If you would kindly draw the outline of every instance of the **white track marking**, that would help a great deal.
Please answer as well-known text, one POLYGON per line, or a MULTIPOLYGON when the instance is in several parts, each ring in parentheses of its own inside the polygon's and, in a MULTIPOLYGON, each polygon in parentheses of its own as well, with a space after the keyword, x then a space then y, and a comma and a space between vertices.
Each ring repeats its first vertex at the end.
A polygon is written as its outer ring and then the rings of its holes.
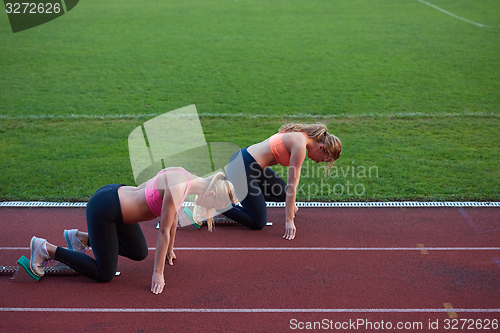
MULTIPOLYGON (((249 118, 302 118, 339 119, 352 118, 369 118, 373 117, 390 118, 423 117, 461 117, 465 116, 494 117, 500 117, 500 114, 487 112, 461 112, 433 114, 418 112, 403 112, 399 113, 388 114, 376 113, 348 114, 328 114, 324 115, 314 114, 291 114, 287 115, 279 114, 263 114, 241 113, 198 113, 198 116, 202 117, 249 118)), ((0 119, 11 120, 44 120, 59 119, 63 120, 72 119, 106 119, 110 120, 121 119, 140 119, 151 118, 164 114, 162 113, 151 113, 147 114, 120 114, 116 115, 112 114, 96 115, 81 114, 59 115, 53 115, 47 114, 43 115, 0 115, 0 119)))
POLYGON ((420 308, 418 309, 323 309, 319 308, 303 309, 286 309, 246 308, 248 309, 229 308, 223 309, 197 308, 34 308, 12 307, 1 307, 0 312, 69 312, 112 313, 444 313, 448 312, 475 313, 499 313, 500 309, 447 309, 443 308, 431 309, 433 308, 425 309, 420 308))
POLYGON ((0 250, 6 251, 10 251, 25 250, 30 250, 30 248, 28 247, 0 247, 0 250))
MULTIPOLYGON (((300 247, 223 247, 175 247, 174 250, 179 251, 420 251, 424 250, 431 251, 499 251, 500 247, 370 247, 300 247)), ((0 247, 0 251, 8 251, 29 250, 29 247, 0 247)), ((154 251, 157 249, 151 246, 148 251, 154 251)))
MULTIPOLYGON (((297 248, 289 247, 179 247, 173 249, 180 251, 184 250, 193 251, 419 251, 423 250, 434 251, 493 251, 500 250, 500 247, 425 247, 427 248, 419 247, 402 247, 398 248, 384 247, 375 248, 355 247, 295 247, 297 248)), ((155 250, 155 248, 148 248, 151 250, 155 250)))
MULTIPOLYGON (((418 202, 404 201, 402 202, 296 202, 297 207, 306 208, 328 208, 349 207, 358 208, 362 207, 366 208, 383 207, 387 207, 396 208, 401 207, 405 208, 414 207, 494 207, 500 207, 500 202, 418 202)), ((59 208, 63 207, 72 208, 84 208, 88 204, 85 202, 44 202, 34 201, 30 202, 18 201, 5 201, 0 203, 0 207, 17 207, 21 208, 32 207, 44 207, 59 208)), ((267 202, 265 207, 285 207, 285 202, 267 202)), ((193 206, 193 202, 184 202, 181 206, 193 206)))
POLYGON ((485 25, 472 21, 466 19, 449 12, 438 7, 428 2, 422 0, 418 0, 418 1, 423 3, 436 9, 444 13, 456 18, 464 21, 475 25, 481 27, 485 27, 485 25))

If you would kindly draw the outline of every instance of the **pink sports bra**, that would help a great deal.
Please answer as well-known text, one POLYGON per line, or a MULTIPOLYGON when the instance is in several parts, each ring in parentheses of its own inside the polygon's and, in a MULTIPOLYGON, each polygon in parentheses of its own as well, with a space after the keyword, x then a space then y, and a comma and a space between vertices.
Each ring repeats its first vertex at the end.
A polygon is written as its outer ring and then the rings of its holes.
MULTIPOLYGON (((277 133, 269 138, 269 143, 271 150, 276 162, 284 166, 289 166, 290 160, 290 155, 287 150, 283 142, 282 136, 287 133, 277 133)), ((307 134, 303 132, 299 132, 306 136, 308 138, 307 134)))
POLYGON ((158 188, 157 179, 159 175, 164 173, 171 172, 181 172, 185 174, 188 178, 188 182, 184 196, 182 200, 176 208, 178 212, 187 195, 189 191, 191 184, 191 179, 189 178, 189 174, 184 170, 180 169, 178 170, 161 170, 157 175, 146 182, 145 195, 146 201, 152 213, 157 217, 161 216, 161 211, 163 199, 160 195, 158 188))

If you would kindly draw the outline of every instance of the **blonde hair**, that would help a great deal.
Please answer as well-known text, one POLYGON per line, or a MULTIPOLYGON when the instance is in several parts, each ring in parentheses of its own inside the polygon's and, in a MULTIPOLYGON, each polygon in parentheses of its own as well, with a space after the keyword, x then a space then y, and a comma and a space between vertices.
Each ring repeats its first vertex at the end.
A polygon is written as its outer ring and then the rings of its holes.
POLYGON ((299 124, 289 123, 281 126, 279 133, 298 132, 302 132, 306 133, 308 137, 317 141, 325 145, 325 153, 333 160, 329 165, 330 168, 333 165, 334 161, 338 159, 342 151, 342 145, 340 139, 334 135, 328 133, 326 125, 321 123, 311 124, 299 124))
MULTIPOLYGON (((226 177, 223 172, 220 172, 206 178, 210 180, 209 184, 203 193, 203 197, 208 191, 213 191, 215 194, 215 202, 222 205, 227 206, 232 203, 237 203, 237 199, 234 193, 234 186, 226 177)), ((214 223, 213 220, 213 216, 215 213, 215 209, 210 209, 207 213, 207 225, 210 232, 213 228, 214 223)))

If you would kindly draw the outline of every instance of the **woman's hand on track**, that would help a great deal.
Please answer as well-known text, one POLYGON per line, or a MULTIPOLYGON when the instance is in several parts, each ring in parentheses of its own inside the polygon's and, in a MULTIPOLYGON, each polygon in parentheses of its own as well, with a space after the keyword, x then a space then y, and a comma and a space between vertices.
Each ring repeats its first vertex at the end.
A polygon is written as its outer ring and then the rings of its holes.
POLYGON ((295 237, 296 232, 296 228, 294 223, 293 221, 291 222, 286 222, 285 225, 285 234, 283 237, 284 239, 289 240, 293 240, 295 237))
POLYGON ((164 285, 165 287, 164 277, 163 273, 159 273, 155 272, 154 274, 153 272, 151 291, 155 294, 159 294, 163 291, 164 285))

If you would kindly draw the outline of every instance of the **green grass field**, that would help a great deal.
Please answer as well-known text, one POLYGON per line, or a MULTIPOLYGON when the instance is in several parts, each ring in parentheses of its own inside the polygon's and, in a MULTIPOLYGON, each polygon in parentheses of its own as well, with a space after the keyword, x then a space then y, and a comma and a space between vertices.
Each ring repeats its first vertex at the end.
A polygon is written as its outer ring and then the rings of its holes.
MULTIPOLYGON (((306 161, 298 200, 356 201, 377 200, 500 200, 499 146, 500 108, 500 3, 496 0, 428 0, 432 4, 456 16, 449 15, 418 0, 263 1, 258 0, 114 1, 86 0, 58 19, 22 32, 12 33, 6 12, 0 15, 0 200, 86 201, 101 185, 118 182, 135 184, 128 154, 127 138, 132 130, 146 121, 171 110, 195 103, 208 142, 227 141, 243 147, 270 137, 285 122, 323 122, 343 141, 343 153, 328 177, 306 161)), ((278 166, 274 169, 286 178, 286 171, 278 166)))

